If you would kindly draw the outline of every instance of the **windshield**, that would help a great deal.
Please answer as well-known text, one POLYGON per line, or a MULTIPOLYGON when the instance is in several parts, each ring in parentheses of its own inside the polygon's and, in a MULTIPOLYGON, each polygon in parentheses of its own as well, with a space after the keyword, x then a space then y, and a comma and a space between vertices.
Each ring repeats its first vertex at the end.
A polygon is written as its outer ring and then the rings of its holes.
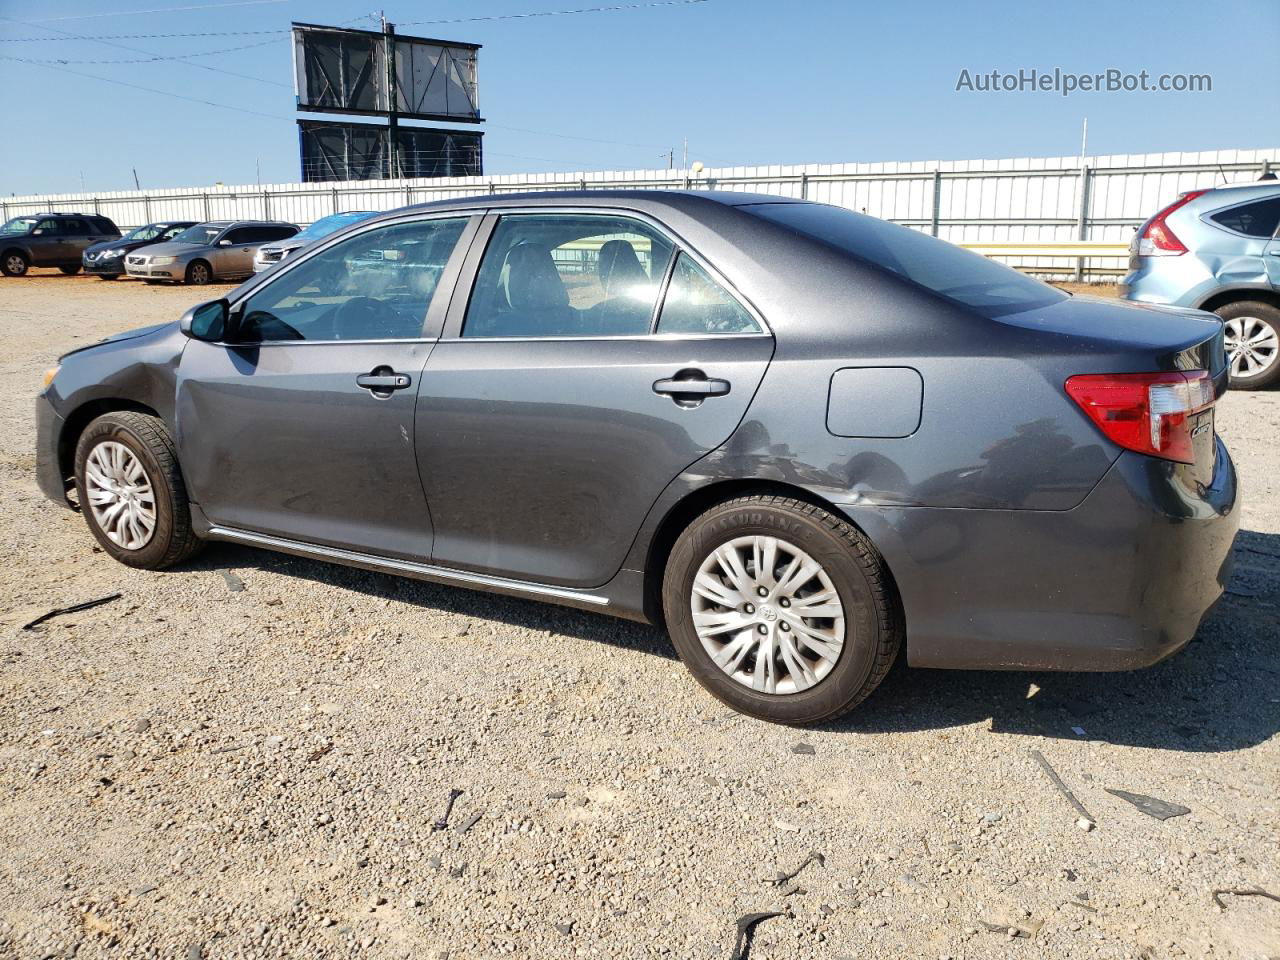
POLYGON ((1047 305, 1064 299, 1069 295, 1002 264, 926 234, 839 207, 813 203, 774 203, 743 205, 751 213, 846 252, 896 274, 947 299, 970 308, 984 316, 994 317, 1047 305))
POLYGON ((163 228, 162 225, 153 224, 139 227, 122 237, 120 241, 141 241, 154 239, 160 232, 163 228))
POLYGON ((292 241, 312 241, 328 235, 346 226, 374 216, 374 212, 347 212, 328 216, 316 221, 293 237, 292 241))
POLYGON ((29 233, 39 219, 34 217, 18 217, 8 220, 0 229, 0 235, 19 235, 29 233))
POLYGON ((201 224, 187 229, 178 234, 173 238, 173 242, 179 242, 203 245, 211 245, 223 230, 224 226, 208 224, 201 224))

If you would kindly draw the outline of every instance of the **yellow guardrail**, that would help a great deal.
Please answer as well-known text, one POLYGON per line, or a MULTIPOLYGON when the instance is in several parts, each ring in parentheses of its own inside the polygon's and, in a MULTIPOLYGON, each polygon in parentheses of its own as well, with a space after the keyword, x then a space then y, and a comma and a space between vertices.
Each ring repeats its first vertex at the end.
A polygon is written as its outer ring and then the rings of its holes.
POLYGON ((963 248, 988 256, 1025 257, 1115 257, 1127 258, 1129 254, 1129 245, 1121 243, 1106 243, 1087 241, 1062 241, 1058 242, 1033 242, 1027 243, 1013 242, 960 243, 963 248))

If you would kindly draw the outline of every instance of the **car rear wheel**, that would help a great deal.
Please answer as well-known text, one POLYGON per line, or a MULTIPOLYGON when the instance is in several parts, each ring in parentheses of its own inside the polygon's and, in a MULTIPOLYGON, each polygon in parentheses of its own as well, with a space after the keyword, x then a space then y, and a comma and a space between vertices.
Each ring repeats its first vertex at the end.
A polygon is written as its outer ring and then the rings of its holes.
POLYGON ((175 447, 161 419, 130 410, 102 415, 89 424, 79 438, 76 449, 75 472, 78 499, 89 529, 107 554, 126 565, 147 569, 166 569, 192 556, 203 545, 193 531, 185 486, 177 460, 175 447))
POLYGON ((106 281, 111 281, 117 279, 119 275, 111 274, 98 274, 98 279, 106 281))
POLYGON ((6 251, 0 259, 0 268, 6 276, 19 277, 25 275, 29 268, 29 260, 23 252, 16 251, 6 251))
POLYGON ((82 269, 80 265, 65 265, 58 268, 64 275, 77 275, 82 269))
POLYGON ((1220 307, 1215 311, 1224 321, 1224 336, 1229 365, 1230 386, 1235 389, 1260 389, 1268 387, 1280 380, 1280 309, 1261 301, 1237 301, 1220 307))
POLYGON ((872 544, 855 527, 820 507, 790 498, 760 495, 736 499, 717 506, 697 518, 680 536, 667 563, 663 584, 663 611, 678 654, 697 680, 722 702, 744 713, 774 722, 804 724, 832 719, 856 707, 876 688, 893 664, 902 638, 901 614, 886 566, 872 544))
POLYGON ((201 260, 196 260, 189 265, 186 271, 185 282, 191 285, 204 285, 209 283, 212 278, 212 272, 209 264, 201 260))

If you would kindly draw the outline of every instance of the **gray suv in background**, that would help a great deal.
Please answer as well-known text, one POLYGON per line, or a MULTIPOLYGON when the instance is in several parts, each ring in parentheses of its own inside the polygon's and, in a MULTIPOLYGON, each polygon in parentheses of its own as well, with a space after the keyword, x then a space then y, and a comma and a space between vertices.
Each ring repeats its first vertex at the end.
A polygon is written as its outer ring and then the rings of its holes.
POLYGON ((1131 244, 1130 272, 1120 284, 1121 296, 1132 301, 1203 309, 1217 313, 1225 321, 1225 343, 1230 362, 1230 386, 1243 389, 1260 389, 1280 382, 1280 205, 1280 182, 1268 181, 1186 192, 1143 224, 1131 244))
POLYGON ((127 255, 125 259, 125 269, 128 276, 153 282, 170 281, 199 285, 218 280, 243 278, 253 274, 255 253, 261 245, 286 239, 299 233, 297 225, 275 221, 207 221, 189 228, 167 242, 153 245, 127 255))
POLYGON ((88 247, 102 240, 120 237, 120 231, 111 220, 103 216, 83 214, 44 213, 12 218, 0 227, 0 268, 6 276, 24 276, 30 267, 56 267, 69 276, 80 272, 82 255, 88 247))

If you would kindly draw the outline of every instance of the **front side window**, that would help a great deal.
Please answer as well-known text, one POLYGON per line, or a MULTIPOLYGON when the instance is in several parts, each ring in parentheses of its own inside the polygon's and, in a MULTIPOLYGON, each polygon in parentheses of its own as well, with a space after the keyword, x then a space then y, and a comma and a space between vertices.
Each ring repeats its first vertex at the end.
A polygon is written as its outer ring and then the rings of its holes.
POLYGON ((1280 196, 1251 203, 1248 203, 1212 214, 1210 219, 1229 230, 1252 237, 1269 238, 1275 235, 1280 224, 1280 196))
POLYGON ((442 274, 465 225, 466 217, 401 223, 372 230, 351 237, 296 265, 259 289, 242 304, 237 338, 241 343, 290 340, 323 341, 410 339, 421 338, 426 315, 442 274))
POLYGON ((760 326, 747 310, 720 284, 683 251, 677 259, 663 304, 657 329, 658 334, 739 334, 762 333, 760 326))
POLYGON ((48 219, 37 222, 32 234, 48 237, 58 235, 59 231, 58 222, 52 219, 48 219))
POLYGON ((495 229, 479 269, 462 332, 463 337, 599 337, 649 334, 661 282, 673 251, 673 244, 659 232, 632 218, 606 215, 547 214, 502 217, 495 229))

